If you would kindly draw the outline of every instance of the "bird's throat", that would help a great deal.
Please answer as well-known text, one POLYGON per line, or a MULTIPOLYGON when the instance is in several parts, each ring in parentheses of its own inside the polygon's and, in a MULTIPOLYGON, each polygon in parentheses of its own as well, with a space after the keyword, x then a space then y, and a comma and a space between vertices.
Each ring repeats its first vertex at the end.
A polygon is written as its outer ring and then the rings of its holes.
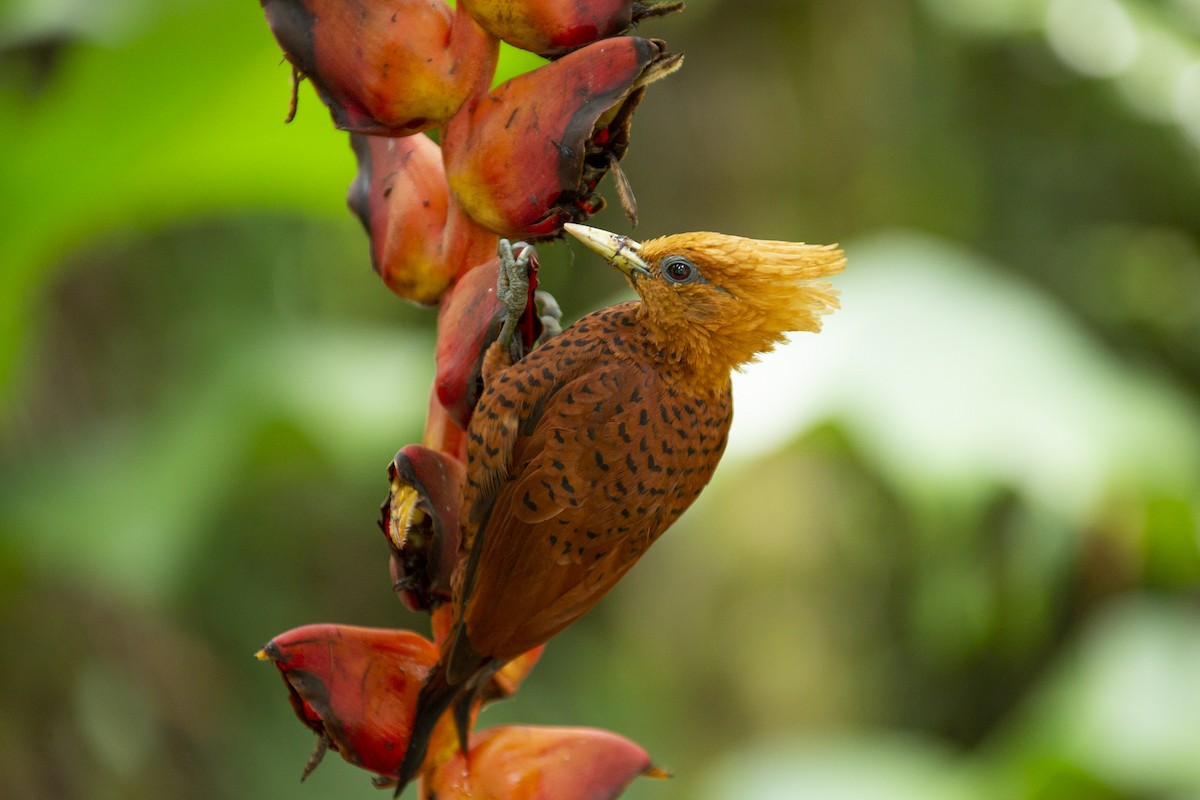
POLYGON ((700 325, 684 318, 655 319, 643 304, 639 310, 648 347, 655 351, 660 362, 679 373, 679 378, 697 386, 710 387, 726 385, 731 371, 753 360, 757 353, 770 348, 772 342, 764 342, 761 337, 740 337, 731 332, 700 325))

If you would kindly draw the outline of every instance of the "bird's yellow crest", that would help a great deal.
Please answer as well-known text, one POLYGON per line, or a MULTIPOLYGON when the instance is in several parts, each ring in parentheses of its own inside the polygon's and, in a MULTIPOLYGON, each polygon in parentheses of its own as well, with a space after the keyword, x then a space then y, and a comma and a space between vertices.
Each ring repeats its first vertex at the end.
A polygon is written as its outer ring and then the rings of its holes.
POLYGON ((753 361, 757 354, 771 350, 790 331, 820 331, 822 316, 838 307, 837 292, 826 278, 844 269, 844 252, 835 246, 747 238, 711 232, 696 232, 665 236, 641 243, 593 228, 567 224, 566 229, 625 272, 642 299, 642 315, 666 359, 705 374, 719 374, 753 361))

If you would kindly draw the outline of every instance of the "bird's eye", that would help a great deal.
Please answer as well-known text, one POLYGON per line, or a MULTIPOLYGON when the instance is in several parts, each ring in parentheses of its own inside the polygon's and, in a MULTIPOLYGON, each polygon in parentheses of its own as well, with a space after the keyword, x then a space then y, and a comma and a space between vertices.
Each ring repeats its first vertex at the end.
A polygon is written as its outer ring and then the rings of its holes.
POLYGON ((671 256, 663 261, 661 268, 662 273, 670 282, 680 284, 690 282, 698 277, 699 273, 691 261, 681 256, 671 256))

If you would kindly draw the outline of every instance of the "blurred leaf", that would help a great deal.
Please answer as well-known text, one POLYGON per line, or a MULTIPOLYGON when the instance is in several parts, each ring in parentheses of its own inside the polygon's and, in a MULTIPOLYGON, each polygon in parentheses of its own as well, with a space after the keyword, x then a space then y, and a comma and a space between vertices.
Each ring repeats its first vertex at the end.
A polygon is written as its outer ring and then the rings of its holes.
POLYGON ((292 422, 321 456, 344 470, 384 446, 397 429, 418 430, 425 410, 424 398, 433 372, 425 356, 433 344, 420 336, 399 344, 389 331, 293 331, 232 354, 211 373, 195 376, 195 385, 178 387, 158 414, 131 429, 120 419, 74 443, 69 452, 49 454, 33 469, 7 472, 0 498, 0 525, 12 532, 12 541, 47 568, 73 570, 123 596, 145 600, 167 596, 216 522, 212 515, 232 492, 259 432, 280 416, 292 422))
POLYGON ((314 104, 291 126, 283 126, 289 79, 256 4, 215 0, 166 11, 120 48, 84 43, 69 46, 45 90, 32 100, 10 92, 0 94, 0 147, 6 155, 6 178, 0 185, 0 205, 8 219, 0 232, 0 249, 5 253, 0 308, 0 387, 8 387, 18 348, 33 317, 48 270, 88 239, 160 225, 173 218, 210 209, 258 205, 293 208, 330 215, 345 213, 342 198, 354 165, 348 146, 314 104))
POLYGON ((858 739, 808 740, 794 743, 772 742, 731 754, 710 770, 699 797, 705 800, 725 800, 729 798, 752 798, 756 800, 794 800, 798 798, 819 798, 823 800, 970 800, 989 796, 982 776, 942 749, 918 738, 897 735, 858 739))
MULTIPOLYGON (((1200 672, 1200 615, 1193 609, 1157 600, 1130 598, 1101 614, 999 737, 992 751, 1037 784, 1059 779, 1045 775, 1052 764, 1061 764, 1066 777, 1078 773, 1130 796, 1190 796, 1200 791, 1200 733, 1194 721, 1200 718, 1200 687, 1195 678, 1200 672)), ((1043 790, 1031 790, 1030 796, 1046 796, 1043 790)))
POLYGON ((1048 298, 966 252, 920 235, 891 233, 847 246, 851 267, 838 281, 844 310, 830 317, 820 337, 800 337, 734 378, 740 412, 731 435, 730 456, 747 459, 825 417, 844 421, 852 435, 899 486, 918 492, 975 493, 995 482, 1012 486, 1032 500, 1077 521, 1088 518, 1110 491, 1129 484, 1184 491, 1200 484, 1200 419, 1178 389, 1152 375, 1119 363, 1048 298))
MULTIPOLYGON (((0 270, 0 408, 8 399, 12 374, 50 269, 87 241, 126 231, 143 231, 180 217, 214 210, 256 207, 284 208, 328 216, 348 215, 343 197, 356 171, 346 135, 333 129, 328 113, 307 86, 302 93, 300 113, 291 125, 284 125, 291 73, 270 35, 258 4, 237 0, 180 3, 157 11, 118 48, 89 42, 68 45, 43 91, 33 98, 0 84, 0 152, 5 153, 5 177, 0 183, 0 206, 7 220, 0 230, 0 251, 6 254, 0 270)), ((542 63, 538 57, 505 48, 497 75, 498 81, 542 63)))
POLYGON ((1147 504, 1144 536, 1146 582, 1153 588, 1187 590, 1200 584, 1200 512, 1186 498, 1161 496, 1150 499, 1147 504))

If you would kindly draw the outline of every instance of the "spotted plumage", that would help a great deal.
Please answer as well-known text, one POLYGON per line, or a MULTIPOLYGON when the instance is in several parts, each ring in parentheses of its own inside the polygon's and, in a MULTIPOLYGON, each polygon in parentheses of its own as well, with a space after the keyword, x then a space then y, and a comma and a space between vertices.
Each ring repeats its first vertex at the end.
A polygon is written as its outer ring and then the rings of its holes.
POLYGON ((658 369, 643 357, 649 344, 635 303, 624 303, 592 314, 500 374, 544 375, 543 389, 520 391, 515 379, 491 381, 481 397, 479 409, 500 408, 503 413, 476 415, 470 433, 496 446, 469 448, 461 551, 466 559, 455 594, 462 604, 462 632, 475 652, 504 661, 544 642, 589 608, 688 506, 711 476, 724 449, 731 410, 729 378, 714 386, 693 384, 679 368, 658 369), (494 598, 500 602, 469 602, 474 597, 494 598))
POLYGON ((566 227, 624 271, 642 299, 594 312, 512 364, 504 338, 489 349, 483 367, 485 386, 468 429, 468 459, 461 514, 460 561, 453 580, 453 627, 422 691, 400 785, 418 771, 432 727, 454 698, 461 742, 465 740, 471 698, 498 666, 551 638, 592 607, 697 497, 711 477, 724 450, 732 414, 729 373, 779 342, 787 330, 819 330, 819 315, 837 306, 835 295, 823 278, 842 268, 842 251, 827 247, 700 233, 666 237, 641 244, 583 226, 566 227))

